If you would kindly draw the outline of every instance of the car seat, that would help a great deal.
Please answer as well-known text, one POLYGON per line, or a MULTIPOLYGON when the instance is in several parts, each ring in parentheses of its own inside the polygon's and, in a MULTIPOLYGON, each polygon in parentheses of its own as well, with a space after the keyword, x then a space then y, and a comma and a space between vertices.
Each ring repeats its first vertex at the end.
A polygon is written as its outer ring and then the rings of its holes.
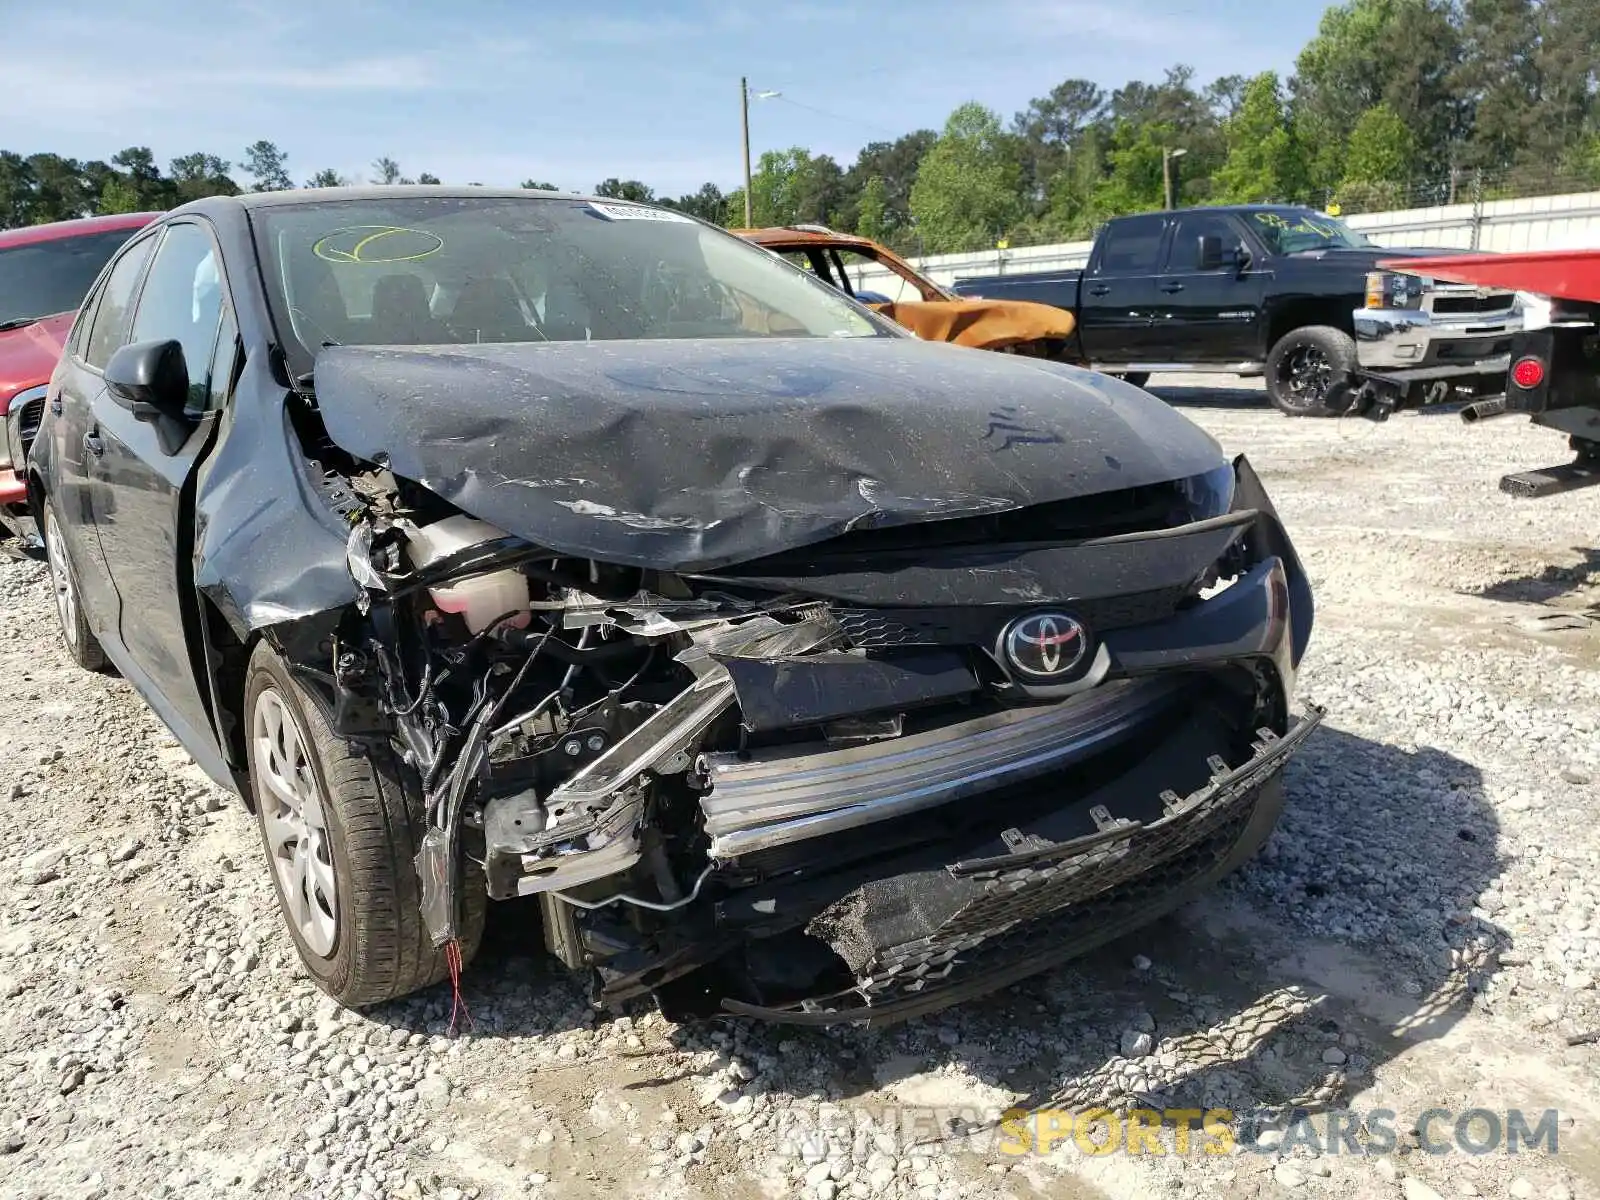
POLYGON ((513 342, 538 340, 537 334, 526 318, 511 283, 503 277, 472 278, 462 288, 448 322, 456 339, 466 343, 513 342))
POLYGON ((444 341, 442 331, 431 315, 424 281, 417 275, 397 273, 381 277, 376 282, 373 289, 371 327, 367 339, 374 344, 404 345, 444 341))

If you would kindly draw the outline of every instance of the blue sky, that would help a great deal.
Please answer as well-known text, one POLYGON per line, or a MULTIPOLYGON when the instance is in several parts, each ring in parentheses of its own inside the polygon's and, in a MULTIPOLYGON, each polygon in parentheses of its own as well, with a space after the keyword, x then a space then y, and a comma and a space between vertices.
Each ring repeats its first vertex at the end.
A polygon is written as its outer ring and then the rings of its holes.
POLYGON ((848 165, 861 145, 921 127, 938 128, 955 105, 975 98, 1007 117, 1065 77, 1088 77, 1110 88, 1133 78, 1158 80, 1166 66, 1185 61, 1203 82, 1222 74, 1291 69, 1297 51, 1314 32, 1326 0, 801 0, 795 3, 712 0, 573 2, 494 0, 150 0, 83 0, 66 6, 0 4, 8 62, 33 64, 25 85, 9 90, 0 146, 23 153, 47 150, 82 158, 107 158, 126 145, 149 145, 160 162, 200 149, 237 162, 245 145, 263 136, 279 143, 297 182, 323 166, 363 179, 377 155, 394 156, 408 175, 427 170, 450 182, 512 185, 531 176, 583 191, 607 176, 635 177, 674 195, 710 179, 726 189, 740 183, 738 78, 784 96, 752 104, 753 152, 802 144, 848 165))

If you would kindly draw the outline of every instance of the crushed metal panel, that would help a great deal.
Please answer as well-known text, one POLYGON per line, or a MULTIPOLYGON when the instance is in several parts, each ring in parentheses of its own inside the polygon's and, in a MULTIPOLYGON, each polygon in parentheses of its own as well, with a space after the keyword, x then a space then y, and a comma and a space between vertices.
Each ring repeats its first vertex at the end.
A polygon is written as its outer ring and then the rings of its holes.
POLYGON ((482 345, 435 349, 331 347, 318 356, 317 381, 320 413, 334 442, 358 458, 386 461, 396 475, 416 481, 471 515, 560 553, 670 571, 705 570, 823 541, 850 530, 977 515, 1195 476, 1225 464, 1214 440, 1157 399, 1129 389, 1104 389, 1072 366, 1019 356, 978 354, 889 336, 871 339, 772 338, 729 347, 710 340, 482 345))
POLYGON ((820 724, 842 717, 917 706, 973 693, 981 687, 978 678, 963 656, 952 651, 926 651, 889 658, 870 658, 848 653, 821 653, 792 658, 723 658, 722 663, 733 679, 743 726, 753 732, 787 729, 820 724))
POLYGON ((964 300, 896 302, 872 305, 875 310, 911 330, 924 340, 951 343, 976 349, 1001 350, 1039 341, 1065 341, 1071 337, 1076 327, 1073 313, 1038 303, 1002 300, 968 299, 964 300))
MULTIPOLYGON (((310 473, 304 450, 289 421, 285 399, 271 404, 229 405, 214 453, 206 462, 196 485, 195 583, 198 589, 214 602, 241 641, 250 631, 353 604, 362 594, 347 566, 348 527, 341 522, 310 473)), ((258 397, 282 394, 262 384, 243 393, 258 397)), ((246 370, 266 368, 252 363, 246 370)))

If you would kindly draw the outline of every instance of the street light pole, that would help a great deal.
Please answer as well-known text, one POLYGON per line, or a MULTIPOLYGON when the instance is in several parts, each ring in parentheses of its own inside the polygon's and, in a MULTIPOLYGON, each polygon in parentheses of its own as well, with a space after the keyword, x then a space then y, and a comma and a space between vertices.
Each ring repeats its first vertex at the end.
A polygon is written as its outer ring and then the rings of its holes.
POLYGON ((744 179, 744 227, 749 228, 752 224, 752 197, 751 193, 752 181, 749 126, 749 94, 747 77, 741 77, 740 83, 741 101, 744 179))

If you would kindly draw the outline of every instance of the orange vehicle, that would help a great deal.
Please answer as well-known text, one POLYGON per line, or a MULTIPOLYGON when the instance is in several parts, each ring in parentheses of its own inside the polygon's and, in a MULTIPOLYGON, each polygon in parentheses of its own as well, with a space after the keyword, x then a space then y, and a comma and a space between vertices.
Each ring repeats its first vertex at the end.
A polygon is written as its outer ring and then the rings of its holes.
POLYGON ((798 225, 793 227, 733 230, 737 235, 784 257, 907 328, 924 340, 949 342, 974 348, 1064 359, 1075 325, 1071 312, 1037 302, 962 298, 934 283, 890 249, 864 237, 834 232, 821 225, 798 225), (896 274, 919 299, 898 300, 857 287, 850 276, 850 266, 878 265, 896 274))

